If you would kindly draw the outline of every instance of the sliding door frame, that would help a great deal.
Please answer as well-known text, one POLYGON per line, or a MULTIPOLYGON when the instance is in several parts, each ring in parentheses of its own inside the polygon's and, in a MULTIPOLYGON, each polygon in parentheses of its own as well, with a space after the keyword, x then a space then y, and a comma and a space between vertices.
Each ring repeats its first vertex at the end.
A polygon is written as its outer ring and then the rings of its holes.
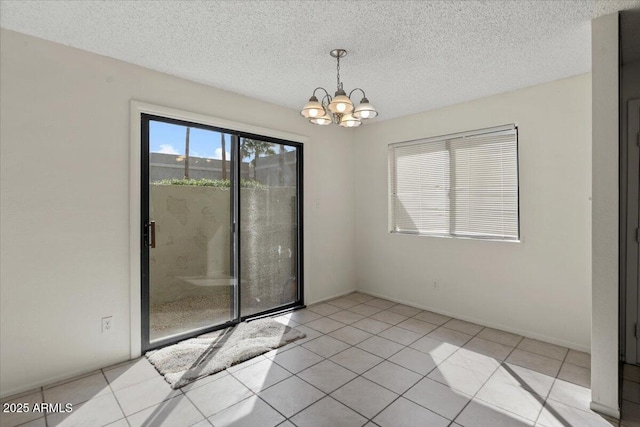
POLYGON ((232 207, 231 226, 235 229, 234 240, 236 248, 233 265, 235 275, 237 295, 231 321, 223 324, 180 335, 180 340, 233 325, 245 320, 263 317, 278 312, 304 307, 304 263, 303 208, 304 204, 303 191, 304 172, 303 161, 303 147, 309 137, 288 133, 171 108, 132 100, 130 107, 131 122, 130 145, 130 285, 130 322, 131 326, 130 347, 130 358, 137 358, 145 351, 172 343, 174 339, 156 341, 153 346, 149 346, 149 287, 144 285, 144 281, 148 279, 148 255, 145 260, 143 245, 143 231, 145 227, 144 203, 148 213, 148 160, 149 154, 148 145, 143 147, 143 135, 148 135, 148 129, 143 129, 143 115, 157 118, 164 122, 183 124, 207 129, 232 135, 232 148, 235 152, 231 172, 237 180, 235 200, 232 207), (296 167, 297 183, 296 190, 297 212, 297 301, 247 316, 242 316, 240 304, 241 288, 241 274, 239 258, 240 250, 240 167, 242 160, 239 154, 239 140, 244 137, 273 143, 296 147, 296 167), (146 279, 142 275, 147 274, 146 279))
POLYGON ((240 225, 242 220, 241 217, 240 194, 241 190, 240 183, 240 174, 242 160, 240 153, 240 138, 248 138, 281 145, 296 147, 296 194, 297 210, 296 214, 297 242, 296 258, 297 264, 296 278, 297 284, 297 297, 296 301, 266 310, 247 316, 242 316, 241 307, 239 307, 240 317, 240 321, 264 317, 275 313, 292 309, 304 307, 304 282, 303 261, 304 257, 303 220, 303 177, 304 173, 303 156, 303 144, 293 141, 244 132, 237 132, 238 138, 238 143, 234 145, 237 152, 235 166, 238 173, 238 191, 236 199, 237 218, 236 229, 236 233, 238 249, 238 261, 237 265, 238 279, 237 295, 238 305, 240 306, 242 288, 241 283, 241 265, 239 257, 242 253, 241 240, 241 232, 240 225))
POLYGON ((161 347, 206 333, 232 326, 242 321, 264 316, 277 312, 303 306, 303 294, 302 261, 303 257, 302 204, 302 178, 303 173, 302 154, 302 144, 291 141, 243 132, 230 130, 190 121, 143 113, 141 117, 141 221, 140 225, 141 243, 141 282, 142 352, 161 347), (153 121, 201 129, 231 135, 231 170, 232 176, 230 188, 230 244, 231 250, 230 269, 233 274, 229 291, 231 295, 230 321, 200 328, 177 334, 150 342, 150 293, 151 283, 149 258, 150 252, 148 230, 150 218, 149 207, 149 162, 150 158, 149 123, 153 121), (297 257, 296 274, 297 296, 294 302, 282 305, 247 316, 242 316, 242 273, 240 257, 242 256, 241 235, 241 172, 242 158, 240 151, 240 141, 243 137, 296 148, 296 228, 297 232, 296 251, 297 257))
MULTIPOLYGON (((207 125, 183 120, 144 113, 140 116, 141 126, 141 197, 140 201, 141 213, 140 233, 141 237, 140 255, 141 275, 141 297, 140 301, 141 309, 141 340, 143 352, 164 346, 205 333, 233 326, 239 322, 238 304, 234 288, 238 288, 238 279, 237 258, 235 254, 239 245, 237 233, 234 233, 237 213, 235 200, 239 197, 236 191, 239 181, 239 176, 236 176, 236 162, 231 162, 230 199, 230 240, 229 244, 231 254, 229 267, 231 274, 231 283, 229 287, 230 299, 230 320, 223 323, 214 324, 152 341, 150 335, 150 321, 151 311, 150 304, 151 286, 150 265, 149 261, 151 248, 149 244, 149 237, 148 233, 150 217, 150 193, 149 189, 150 181, 149 177, 150 169, 150 140, 149 125, 152 121, 230 134, 224 130, 207 125)), ((231 134, 231 147, 235 154, 238 137, 231 134)))

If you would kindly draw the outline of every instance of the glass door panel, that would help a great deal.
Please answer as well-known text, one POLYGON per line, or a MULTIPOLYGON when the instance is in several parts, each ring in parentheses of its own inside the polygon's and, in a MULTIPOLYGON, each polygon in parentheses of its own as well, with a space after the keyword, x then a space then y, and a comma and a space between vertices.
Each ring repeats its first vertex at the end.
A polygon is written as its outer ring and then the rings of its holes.
POLYGON ((148 246, 148 341, 150 346, 232 321, 235 317, 235 290, 232 223, 233 187, 232 135, 182 122, 161 120, 148 119, 148 213, 147 232, 148 246))
POLYGON ((298 148, 294 146, 241 137, 239 149, 240 155, 240 239, 241 313, 243 317, 289 305, 300 300, 298 284, 298 227, 299 223, 298 200, 298 148))

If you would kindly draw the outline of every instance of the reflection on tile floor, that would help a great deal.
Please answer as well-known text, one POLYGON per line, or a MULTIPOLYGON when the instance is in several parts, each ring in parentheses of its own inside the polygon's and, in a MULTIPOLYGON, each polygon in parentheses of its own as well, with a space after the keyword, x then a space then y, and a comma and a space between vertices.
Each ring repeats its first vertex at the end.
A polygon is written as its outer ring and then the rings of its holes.
MULTIPOLYGON (((572 350, 354 292, 349 295, 275 318, 306 333, 306 338, 191 384, 177 391, 173 390, 144 358, 107 368, 75 380, 10 398, 14 402, 74 403, 72 413, 2 414, 0 426, 252 426, 268 427, 277 426, 363 426, 496 427, 501 426, 582 427, 619 426, 618 422, 590 411, 590 355, 572 350)), ((625 368, 623 416, 625 427, 640 427, 640 368, 625 368)))

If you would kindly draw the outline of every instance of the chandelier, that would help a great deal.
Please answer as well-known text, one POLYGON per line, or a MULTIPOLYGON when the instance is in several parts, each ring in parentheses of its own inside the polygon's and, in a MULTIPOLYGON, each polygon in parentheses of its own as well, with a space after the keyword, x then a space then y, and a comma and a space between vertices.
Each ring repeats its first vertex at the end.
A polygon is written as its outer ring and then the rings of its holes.
POLYGON ((317 87, 301 111, 301 115, 308 119, 312 124, 321 125, 327 125, 334 123, 344 127, 356 127, 361 125, 363 120, 376 117, 378 113, 375 108, 371 105, 366 97, 365 91, 357 87, 351 91, 348 96, 343 89, 343 85, 340 79, 340 58, 346 57, 347 51, 343 49, 334 49, 329 54, 337 60, 337 89, 333 97, 329 94, 327 90, 321 87, 317 87), (356 91, 362 92, 363 97, 358 106, 354 108, 354 104, 351 99, 352 94, 356 91), (325 93, 320 102, 316 96, 316 92, 320 90, 325 93))

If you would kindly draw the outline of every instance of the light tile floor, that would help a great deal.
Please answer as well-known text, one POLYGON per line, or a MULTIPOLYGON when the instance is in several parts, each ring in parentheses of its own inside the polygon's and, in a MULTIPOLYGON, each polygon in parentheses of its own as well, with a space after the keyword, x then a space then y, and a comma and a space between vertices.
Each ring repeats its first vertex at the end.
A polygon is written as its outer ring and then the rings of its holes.
MULTIPOLYGON (((277 426, 346 427, 355 426, 504 427, 508 426, 573 427, 601 427, 619 426, 618 422, 589 411, 590 355, 358 293, 349 295, 275 318, 306 333, 308 337, 173 391, 145 358, 106 368, 78 379, 9 398, 9 402, 73 403, 73 413, 54 413, 2 414, 0 426, 217 426, 277 426)), ((625 368, 623 415, 627 417, 621 426, 630 427, 640 425, 640 368, 625 368)))

